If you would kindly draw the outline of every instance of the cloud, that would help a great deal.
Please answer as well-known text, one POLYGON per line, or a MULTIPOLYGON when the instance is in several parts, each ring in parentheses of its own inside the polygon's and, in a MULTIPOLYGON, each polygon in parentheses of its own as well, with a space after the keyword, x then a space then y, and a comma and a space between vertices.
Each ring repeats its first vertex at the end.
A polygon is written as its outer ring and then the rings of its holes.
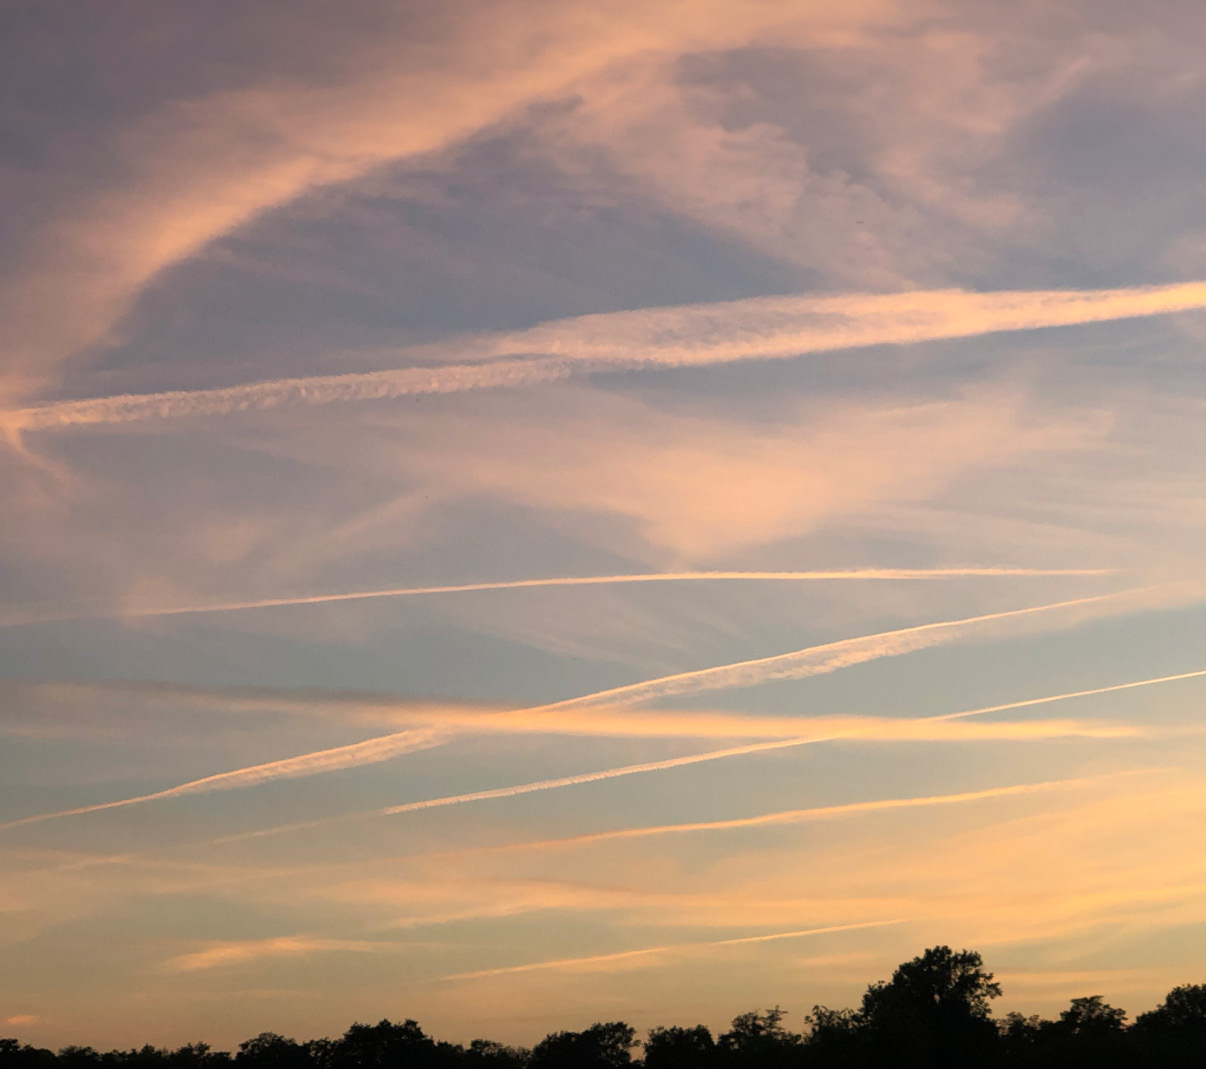
MULTIPOLYGON (((784 22, 820 32, 832 24, 850 30, 877 16, 872 3, 833 13, 803 13, 789 4, 714 3, 706 10, 679 2, 653 10, 632 1, 613 5, 604 20, 582 4, 471 4, 471 14, 372 6, 331 26, 319 6, 308 5, 303 24, 326 27, 300 38, 289 24, 263 35, 274 16, 260 13, 253 37, 290 43, 275 54, 255 54, 247 70, 231 57, 180 63, 180 85, 171 72, 104 130, 102 160, 85 157, 47 183, 45 167, 33 173, 43 186, 24 190, 42 227, 10 270, 2 301, 6 380, 0 398, 43 385, 63 359, 106 337, 152 281, 217 238, 319 186, 346 183, 386 161, 441 151, 532 103, 571 92, 575 81, 595 70, 651 50, 705 47, 740 39, 750 40, 784 22), (194 86, 214 69, 227 75, 202 90, 194 86)), ((74 155, 90 140, 65 122, 75 141, 60 146, 49 133, 65 126, 60 114, 43 123, 36 143, 44 152, 74 155)), ((118 80, 104 70, 104 58, 82 49, 90 76, 118 80)), ((245 39, 241 17, 235 16, 223 37, 245 39)), ((160 14, 159 34, 173 35, 171 16, 160 14)))
MULTIPOLYGON (((874 738, 914 738, 943 739, 967 736, 947 733, 943 725, 967 718, 1206 676, 1206 669, 1011 702, 925 718, 907 719, 891 717, 760 717, 751 715, 669 710, 635 713, 622 707, 616 710, 605 705, 587 709, 568 720, 550 712, 547 707, 529 710, 493 711, 462 709, 436 713, 432 725, 469 727, 481 731, 552 733, 571 735, 617 735, 623 737, 785 737, 798 735, 805 729, 874 738)), ((992 726, 990 730, 1023 730, 1022 725, 1003 722, 992 726)))
MULTIPOLYGON (((789 393, 758 420, 707 405, 662 404, 581 387, 559 387, 553 394, 468 395, 403 412, 365 407, 334 421, 308 411, 171 433, 142 457, 137 478, 124 460, 135 443, 112 438, 89 445, 69 437, 50 444, 79 470, 51 509, 16 514, 2 537, 21 555, 28 594, 0 612, 0 622, 27 623, 76 616, 137 618, 150 610, 291 600, 294 596, 410 587, 407 574, 460 577, 466 570, 441 551, 439 533, 467 509, 487 510, 505 520, 497 544, 508 576, 542 570, 517 550, 509 531, 538 525, 631 564, 624 570, 677 572, 705 568, 752 570, 763 563, 737 551, 825 532, 839 522, 873 524, 886 508, 959 496, 970 474, 995 484, 1038 455, 1065 471, 1070 459, 1103 448, 1111 413, 1103 406, 1057 407, 1015 384, 990 384, 936 398, 805 398, 789 393), (250 499, 245 491, 252 482, 263 489, 250 499)), ((800 555, 767 561, 770 569, 802 559, 820 570, 915 564, 1070 568, 1132 564, 1122 553, 1035 552, 1028 541, 998 549, 990 558, 954 547, 885 556, 883 543, 868 541, 845 552, 794 546, 800 555)), ((434 608, 500 629, 541 634, 536 601, 477 600, 434 608)), ((306 629, 318 616, 267 613, 238 627, 306 629)), ((578 637, 590 616, 580 614, 546 630, 578 637)), ((562 556, 548 568, 572 574, 584 555, 562 556)))
MULTIPOLYGON (((1101 447, 1112 417, 1106 410, 1056 408, 1015 384, 979 384, 938 399, 803 398, 789 393, 778 405, 761 408, 757 420, 735 418, 731 405, 717 412, 706 404, 656 403, 594 389, 564 386, 553 392, 467 397, 398 419, 387 411, 362 416, 377 432, 365 436, 380 449, 406 449, 394 466, 441 498, 518 506, 586 543, 631 557, 696 562, 812 533, 842 520, 873 515, 892 504, 932 499, 973 472, 1007 471, 1035 454, 1057 457, 1101 447)), ((1073 563, 1057 559, 1015 563, 1073 563)))
POLYGON ((382 950, 398 949, 397 945, 370 941, 323 938, 301 935, 223 943, 201 950, 173 957, 164 965, 168 971, 187 973, 240 965, 264 958, 307 956, 319 952, 378 952, 382 950))
POLYGON ((270 381, 209 390, 181 391, 52 403, 9 412, 4 419, 16 431, 215 416, 294 405, 373 400, 556 381, 576 371, 705 366, 737 361, 794 358, 803 354, 876 345, 903 345, 921 341, 1157 315, 1206 307, 1206 282, 1105 290, 970 292, 951 290, 874 295, 764 297, 705 305, 583 316, 497 336, 466 339, 461 345, 483 363, 402 368, 397 370, 270 381))

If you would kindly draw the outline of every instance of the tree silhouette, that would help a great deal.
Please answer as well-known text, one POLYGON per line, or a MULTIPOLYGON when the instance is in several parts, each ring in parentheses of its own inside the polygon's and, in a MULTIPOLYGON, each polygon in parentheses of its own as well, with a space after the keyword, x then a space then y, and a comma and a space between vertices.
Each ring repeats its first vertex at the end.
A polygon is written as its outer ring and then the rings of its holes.
POLYGON ((853 1067, 865 1064, 867 1039, 864 1019, 859 1012, 848 1008, 834 1010, 823 1006, 815 1005, 806 1019, 809 1031, 805 1040, 805 1063, 810 1066, 836 1065, 853 1067))
POLYGON ((717 1048, 723 1063, 736 1069, 752 1069, 756 1067, 774 1069, 792 1065, 799 1060, 802 1037, 785 1029, 781 1023, 785 1012, 777 1006, 762 1013, 752 1012, 739 1015, 733 1019, 730 1030, 717 1039, 717 1048))
POLYGON ((525 1049, 512 1047, 487 1039, 474 1039, 464 1052, 461 1060, 467 1069, 522 1069, 529 1061, 531 1052, 525 1049))
POLYGON ((331 1051, 331 1062, 333 1069, 432 1069, 442 1062, 441 1053, 435 1041, 426 1035, 416 1021, 408 1019, 398 1025, 385 1018, 375 1025, 354 1023, 331 1051))
POLYGON ((57 1053, 0 1037, 0 1069, 957 1069, 1206 1069, 1206 984, 1178 986, 1128 1029, 1125 1011, 1107 1004, 1100 995, 1075 998, 1055 1021, 1013 1012, 994 1022, 989 1005, 1002 992, 977 953, 938 945, 898 967, 889 980, 869 985, 857 1010, 813 1006, 803 1036, 786 1029, 781 1007, 738 1015, 716 1040, 706 1026, 652 1028, 645 1043, 643 1063, 633 1061, 635 1030, 623 1021, 599 1022, 581 1031, 550 1033, 530 1051, 479 1038, 466 1047, 433 1039, 412 1019, 353 1025, 340 1037, 299 1041, 266 1031, 240 1044, 235 1057, 198 1042, 170 1050, 152 1046, 101 1053, 88 1046, 65 1046, 57 1053))
POLYGON ((631 1048, 636 1045, 635 1029, 623 1022, 596 1023, 581 1032, 561 1032, 548 1035, 532 1050, 530 1062, 531 1069, 623 1069, 632 1063, 631 1048))
POLYGON ((979 1064, 988 1060, 996 1046, 997 1030, 989 1014, 989 1001, 1002 993, 999 985, 983 970, 980 954, 965 950, 954 952, 948 945, 927 949, 922 955, 898 967, 890 981, 871 985, 863 997, 861 1012, 867 1031, 870 1052, 885 1064, 922 1069, 945 1069, 979 1064))
POLYGON ((1146 1054, 1146 1064, 1174 1069, 1197 1069, 1206 1064, 1206 984, 1198 985, 1182 985, 1171 990, 1162 1004, 1153 1010, 1138 1016, 1134 1027, 1136 1046, 1146 1054))
POLYGON ((702 1025, 690 1027, 654 1027, 644 1044, 644 1069, 707 1069, 715 1064, 717 1055, 716 1045, 709 1029, 702 1025))
POLYGON ((239 1045, 239 1050, 235 1057, 236 1065, 241 1069, 306 1069, 310 1061, 309 1055, 305 1047, 294 1040, 272 1032, 263 1032, 239 1045))
POLYGON ((1104 1036, 1117 1033, 1122 1030, 1126 1015, 1124 1010, 1112 1007, 1105 1003, 1101 995, 1071 999, 1070 1008, 1060 1013, 1060 1025, 1071 1034, 1086 1036, 1104 1036))

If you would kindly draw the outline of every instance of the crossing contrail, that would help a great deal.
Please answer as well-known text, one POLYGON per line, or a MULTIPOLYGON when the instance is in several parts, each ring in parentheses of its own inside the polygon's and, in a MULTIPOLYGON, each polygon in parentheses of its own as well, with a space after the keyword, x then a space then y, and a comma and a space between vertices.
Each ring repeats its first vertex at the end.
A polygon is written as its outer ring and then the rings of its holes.
MULTIPOLYGON (((523 711, 534 715, 601 705, 625 705, 670 695, 754 685, 770 679, 800 678, 836 670, 880 657, 898 655, 952 640, 968 629, 999 620, 1098 603, 1138 593, 1129 591, 1042 605, 843 640, 771 657, 667 676, 523 711)), ((415 748, 427 748, 446 742, 450 733, 431 730, 394 733, 352 744, 218 774, 157 792, 72 809, 34 815, 0 825, 0 831, 16 826, 207 791, 255 785, 268 779, 291 778, 380 762, 415 748)), ((801 739, 779 740, 635 766, 565 778, 392 807, 382 812, 391 813, 531 792, 702 761, 817 741, 812 735, 801 739)))
MULTIPOLYGON (((903 739, 910 727, 974 717, 1206 676, 1205 669, 1189 672, 993 705, 926 717, 901 719, 890 733, 883 733, 883 719, 871 724, 855 724, 813 734, 711 751, 658 761, 635 764, 523 784, 421 800, 384 808, 247 832, 215 839, 211 843, 235 842, 313 828, 355 819, 364 819, 515 796, 637 774, 659 771, 733 757, 845 739, 903 739)), ((1085 735, 1106 738, 1133 737, 1141 732, 1134 727, 1105 725, 1097 728, 1084 725, 1066 724, 1042 737, 1085 735)))

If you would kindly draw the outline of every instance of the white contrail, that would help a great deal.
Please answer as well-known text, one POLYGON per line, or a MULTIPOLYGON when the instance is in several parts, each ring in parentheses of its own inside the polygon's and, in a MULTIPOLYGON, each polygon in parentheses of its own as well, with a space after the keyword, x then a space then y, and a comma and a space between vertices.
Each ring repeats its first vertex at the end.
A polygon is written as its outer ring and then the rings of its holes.
POLYGON ((957 290, 907 292, 898 294, 793 295, 575 317, 512 333, 469 337, 415 351, 445 356, 456 349, 471 361, 364 373, 272 380, 216 389, 119 396, 51 403, 4 413, 1 421, 14 435, 26 430, 219 415, 291 405, 310 405, 535 384, 559 379, 574 373, 627 368, 665 368, 706 365, 752 359, 779 359, 830 350, 941 339, 1156 315, 1206 307, 1206 281, 1179 284, 1099 290, 972 292, 957 290))
POLYGON ((836 570, 768 571, 706 571, 555 577, 445 585, 377 589, 252 599, 215 601, 173 606, 128 604, 104 607, 60 608, 0 608, 0 627, 81 618, 131 618, 223 612, 357 600, 539 588, 679 582, 764 581, 893 580, 914 581, 980 577, 1081 577, 1116 574, 1118 569, 1018 568, 988 566, 926 569, 894 568, 865 568, 836 570))
POLYGON ((688 951, 705 948, 741 945, 879 927, 905 923, 904 918, 854 923, 744 937, 651 947, 600 955, 528 963, 523 965, 495 968, 442 976, 443 981, 465 980, 555 968, 570 968, 658 954, 688 951))
POLYGON ((618 687, 541 706, 539 711, 569 710, 597 705, 616 705, 753 685, 771 680, 803 678, 826 673, 879 658, 904 654, 957 639, 962 632, 977 630, 984 625, 1003 620, 1108 601, 1144 592, 1134 589, 1119 592, 934 623, 837 641, 778 655, 685 672, 618 687))
POLYGON ((780 811, 741 818, 624 828, 557 838, 482 846, 453 851, 440 851, 440 856, 556 849, 616 840, 634 839, 686 833, 802 823, 832 819, 865 813, 960 804, 998 798, 1019 796, 1066 789, 1139 773, 1129 770, 1121 773, 1023 784, 950 794, 886 799, 780 811))
MULTIPOLYGON (((976 711, 899 721, 899 729, 878 734, 868 726, 853 726, 835 731, 750 744, 672 758, 522 784, 400 804, 375 811, 380 815, 392 815, 483 800, 502 798, 649 772, 661 771, 725 758, 850 738, 866 738, 900 740, 910 738, 907 727, 939 720, 976 715, 986 711, 976 711)), ((1108 726, 1096 727, 1070 722, 1055 722, 1049 731, 1016 733, 1023 738, 1041 738, 1083 736, 1102 738, 1132 738, 1142 733, 1132 726, 1108 726)), ((878 721, 882 729, 885 721, 878 721)))
MULTIPOLYGON (((247 832, 208 841, 213 844, 241 841, 323 826, 348 820, 363 819, 519 795, 630 775, 657 771, 731 757, 843 739, 874 738, 871 724, 847 726, 841 730, 722 749, 659 761, 616 767, 600 771, 418 801, 385 808, 247 832)), ((898 741, 909 726, 975 717, 995 713, 1206 676, 1206 669, 1023 700, 920 718, 901 719, 901 729, 890 737, 898 741)), ((1134 735, 1134 728, 1100 728, 1099 737, 1129 737, 1134 735)), ((1070 726, 1064 734, 1087 733, 1088 729, 1070 726)))
POLYGON ((380 815, 392 815, 488 799, 503 798, 647 772, 658 771, 735 756, 798 746, 820 740, 815 735, 750 744, 718 750, 545 780, 524 784, 418 801, 392 806, 376 811, 380 815))
MULTIPOLYGON (((606 704, 627 704, 656 697, 751 685, 770 679, 798 678, 836 670, 879 657, 897 655, 936 644, 960 633, 955 629, 1023 615, 1095 603, 1136 593, 1136 590, 1043 605, 844 640, 773 657, 673 675, 565 701, 532 708, 524 712, 541 713, 606 704)), ((401 732, 351 745, 233 771, 147 795, 23 818, 0 826, 0 829, 207 790, 252 785, 268 778, 306 775, 381 761, 403 752, 416 733, 401 732), (263 768, 280 769, 273 775, 259 777, 263 768)), ((810 738, 782 740, 659 762, 567 778, 428 801, 387 809, 389 813, 522 793, 685 764, 814 741, 810 738)), ((448 735, 421 734, 423 748, 440 744, 448 735)))
POLYGON ((193 794, 252 786, 277 779, 294 778, 381 762, 402 754, 436 746, 445 741, 445 735, 433 730, 409 730, 356 743, 229 771, 187 782, 164 790, 122 799, 29 816, 0 824, 0 830, 61 818, 193 794))

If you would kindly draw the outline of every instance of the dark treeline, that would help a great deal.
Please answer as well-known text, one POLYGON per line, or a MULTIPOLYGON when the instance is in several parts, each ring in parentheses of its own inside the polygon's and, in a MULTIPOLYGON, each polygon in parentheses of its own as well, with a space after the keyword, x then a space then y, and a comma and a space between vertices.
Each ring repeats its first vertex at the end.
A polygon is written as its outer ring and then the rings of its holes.
POLYGON ((889 980, 869 985, 857 1010, 814 1006, 798 1033, 787 1028, 780 1008, 741 1014, 717 1037, 705 1025, 655 1027, 642 1044, 626 1022, 597 1023, 581 1031, 549 1034, 529 1051, 478 1038, 466 1046, 433 1040, 412 1020, 352 1025, 342 1037, 299 1042, 267 1031, 239 1045, 237 1053, 219 1052, 200 1042, 173 1050, 152 1047, 103 1054, 89 1047, 66 1047, 56 1053, 0 1038, 0 1069, 640 1069, 751 1069, 1104 1069, 1141 1067, 1155 1069, 1206 1069, 1206 984, 1176 987, 1159 1006, 1127 1025, 1125 1011, 1106 1004, 1100 996, 1077 998, 1054 1021, 1012 1013, 994 1020, 989 1003, 1002 992, 977 953, 939 946, 900 966, 889 980))

